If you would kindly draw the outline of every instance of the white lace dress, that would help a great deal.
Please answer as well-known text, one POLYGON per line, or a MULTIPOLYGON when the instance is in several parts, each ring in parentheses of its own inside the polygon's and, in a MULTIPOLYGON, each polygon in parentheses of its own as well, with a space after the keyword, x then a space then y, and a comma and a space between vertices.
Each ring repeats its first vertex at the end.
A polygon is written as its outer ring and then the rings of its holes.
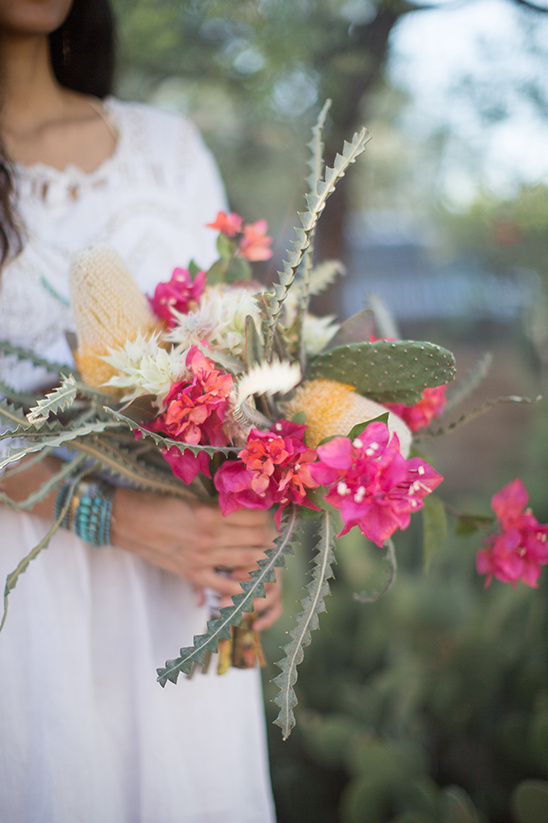
MULTIPOLYGON (((195 676, 160 688, 154 671, 204 628, 207 613, 197 606, 190 585, 115 547, 94 549, 63 530, 29 567, 11 595, 8 619, 0 638, 0 820, 9 823, 267 823, 274 820, 266 752, 262 697, 259 670, 195 676)), ((29 235, 24 251, 2 274, 0 292, 0 337, 67 363, 70 356, 63 336, 72 323, 68 300, 67 270, 72 252, 93 243, 111 243, 125 259, 142 289, 150 294, 156 282, 169 279, 174 266, 184 266, 193 258, 205 267, 213 260, 215 233, 204 227, 223 205, 223 192, 215 166, 192 125, 176 116, 109 98, 106 108, 119 133, 115 154, 90 175, 72 166, 62 172, 42 165, 19 170, 20 209, 29 235)), ((47 530, 47 521, 0 506, 0 583, 47 530)), ((4 359, 0 364, 0 378, 27 390, 44 383, 44 374, 4 359)))

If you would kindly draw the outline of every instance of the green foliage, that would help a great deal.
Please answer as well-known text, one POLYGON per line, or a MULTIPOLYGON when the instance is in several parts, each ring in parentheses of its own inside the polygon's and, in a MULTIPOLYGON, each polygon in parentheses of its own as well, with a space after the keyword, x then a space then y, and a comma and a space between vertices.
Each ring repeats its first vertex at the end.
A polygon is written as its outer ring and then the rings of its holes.
POLYGON ((0 420, 5 434, 12 433, 30 427, 31 425, 19 404, 14 404, 6 400, 0 399, 0 420))
POLYGON ((445 507, 442 501, 434 495, 430 494, 423 501, 422 515, 423 521, 423 549, 425 569, 427 571, 436 553, 440 550, 444 543, 447 536, 448 527, 445 507))
POLYGON ((29 454, 47 448, 53 449, 72 444, 77 438, 84 438, 94 434, 104 432, 107 428, 112 428, 115 424, 104 421, 91 421, 75 427, 52 431, 48 433, 40 432, 40 439, 30 440, 21 446, 11 449, 6 457, 0 459, 0 470, 12 463, 17 461, 29 454))
POLYGON ((493 361, 493 357, 491 353, 487 352, 480 357, 474 367, 467 373, 463 379, 457 379, 450 388, 447 394, 447 400, 444 412, 446 414, 453 408, 459 406, 486 378, 493 361))
POLYGON ((387 413, 382 414, 377 417, 371 419, 357 424, 353 427, 347 435, 348 438, 352 441, 365 431, 366 428, 372 423, 377 422, 381 422, 388 426, 389 412, 385 412, 387 413))
POLYGON ((35 424, 40 424, 46 421, 50 415, 57 415, 61 412, 70 408, 76 399, 78 389, 76 381, 73 375, 63 375, 60 386, 56 387, 49 393, 39 400, 37 404, 31 408, 27 416, 29 422, 35 424))
POLYGON ((41 357, 35 352, 31 350, 17 346, 6 340, 0 340, 0 353, 16 358, 21 361, 27 361, 38 367, 44 367, 49 373, 54 372, 58 374, 69 374, 71 370, 67 365, 53 362, 41 357))
MULTIPOLYGON (((2 619, 0 623, 0 632, 5 624, 8 612, 8 600, 9 596, 15 587, 20 577, 27 569, 30 564, 44 549, 48 548, 52 538, 59 528, 69 508, 75 488, 79 481, 89 470, 87 468, 85 471, 75 474, 70 485, 65 503, 61 508, 57 518, 40 542, 20 561, 15 570, 8 575, 5 582, 3 604, 4 607, 2 619)), ((77 469, 77 463, 74 460, 71 469, 77 469)))
POLYGON ((471 411, 465 412, 455 421, 446 426, 435 429, 431 429, 428 433, 434 436, 441 436, 453 430, 498 406, 509 404, 521 404, 528 405, 538 403, 542 398, 539 396, 533 398, 517 396, 506 396, 487 401, 478 406, 474 407, 471 411))
POLYGON ((412 341, 393 342, 381 340, 373 343, 365 342, 340 346, 320 354, 311 361, 306 376, 308 380, 323 377, 352 385, 360 393, 381 403, 392 402, 414 403, 420 399, 424 388, 437 386, 450 381, 455 373, 454 358, 450 352, 431 343, 412 341))
POLYGON ((249 579, 241 583, 242 592, 232 598, 233 606, 220 609, 220 617, 208 621, 206 634, 194 636, 193 646, 182 648, 178 658, 167 660, 165 666, 157 670, 159 683, 164 687, 168 681, 176 683, 180 673, 191 674, 195 666, 202 666, 208 652, 217 652, 219 640, 231 638, 231 626, 241 624, 242 614, 254 611, 253 602, 255 597, 264 597, 264 583, 274 582, 276 578, 275 569, 284 565, 286 553, 291 552, 299 534, 299 520, 296 507, 292 506, 283 519, 281 531, 273 548, 265 552, 265 558, 259 562, 259 568, 251 571, 249 579))
POLYGON ((451 786, 444 790, 441 803, 441 810, 443 823, 479 823, 478 814, 469 796, 464 790, 457 786, 451 786))
POLYGON ((539 823, 548 819, 548 782, 539 780, 528 780, 521 783, 516 789, 512 798, 512 804, 517 823, 539 823))
POLYGON ((304 648, 310 644, 311 640, 310 632, 319 627, 318 615, 325 610, 324 598, 330 593, 328 580, 333 576, 332 565, 335 560, 333 553, 334 537, 334 529, 330 512, 323 512, 320 535, 315 548, 314 564, 311 579, 307 586, 307 596, 301 601, 302 609, 297 618, 295 627, 290 631, 291 641, 283 647, 284 656, 277 664, 282 672, 273 680, 280 692, 273 701, 280 709, 278 716, 274 722, 282 729, 282 735, 285 741, 295 725, 294 709, 297 703, 297 699, 294 688, 297 678, 297 666, 302 662, 304 655, 304 648))
POLYGON ((375 329, 375 316, 370 309, 365 309, 355 314, 343 322, 340 326, 337 332, 324 349, 329 350, 348 345, 358 343, 369 340, 375 329))
POLYGON ((283 271, 278 272, 279 282, 274 284, 273 300, 269 307, 270 315, 267 319, 267 326, 269 333, 266 344, 267 357, 271 356, 273 343, 274 329, 288 293, 309 248, 310 242, 329 196, 334 192, 337 182, 343 178, 350 165, 354 163, 364 150, 369 138, 366 128, 355 134, 350 142, 344 141, 342 153, 336 155, 333 167, 326 167, 314 190, 305 196, 307 210, 298 214, 303 229, 295 228, 296 240, 292 241, 293 251, 288 252, 287 258, 283 264, 283 271))
POLYGON ((546 274, 545 262, 548 251, 548 242, 545 230, 545 215, 548 208, 548 188, 545 184, 523 185, 511 199, 495 199, 491 193, 480 192, 468 209, 459 213, 446 213, 443 220, 455 244, 466 251, 471 251, 491 267, 499 271, 510 270, 515 266, 531 268, 545 278, 546 274))
MULTIPOLYGON (((510 817, 512 794, 523 781, 542 781, 541 790, 520 790, 520 814, 542 802, 548 773, 548 655, 544 641, 548 627, 547 581, 542 579, 539 591, 519 585, 515 590, 495 582, 486 590, 474 570, 474 555, 479 546, 479 536, 456 540, 449 534, 442 550, 433 557, 428 576, 424 577, 419 524, 398 537, 398 583, 391 593, 371 606, 351 598, 357 588, 375 588, 384 563, 378 550, 352 534, 340 539, 337 547, 338 573, 321 629, 300 665, 299 688, 300 717, 297 729, 276 753, 272 771, 280 807, 285 810, 285 792, 290 790, 288 773, 298 773, 307 790, 298 794, 298 816, 282 813, 279 823, 329 823, 334 820, 397 823, 530 823, 528 818, 510 817), (325 796, 325 805, 319 813, 312 796, 325 796)), ((293 565, 288 597, 293 600, 299 575, 293 565)), ((269 641, 278 645, 284 625, 269 641)))

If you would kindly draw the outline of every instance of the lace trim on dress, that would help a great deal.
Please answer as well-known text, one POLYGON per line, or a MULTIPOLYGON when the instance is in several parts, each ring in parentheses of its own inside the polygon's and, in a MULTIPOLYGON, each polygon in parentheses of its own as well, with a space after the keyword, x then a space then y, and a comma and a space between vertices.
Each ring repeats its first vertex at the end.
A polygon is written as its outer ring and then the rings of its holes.
MULTIPOLYGON (((113 155, 105 159, 93 172, 86 172, 74 164, 69 164, 65 169, 60 170, 43 163, 38 163, 28 166, 14 164, 17 183, 17 198, 31 206, 54 206, 79 199, 82 190, 121 185, 129 181, 152 180, 155 184, 168 185, 172 181, 166 180, 162 157, 155 161, 150 155, 149 146, 151 138, 150 122, 145 105, 128 103, 109 97, 103 101, 104 113, 119 136, 113 155)), ((179 174, 184 173, 187 167, 187 151, 193 128, 191 122, 179 120, 176 152, 179 174)))

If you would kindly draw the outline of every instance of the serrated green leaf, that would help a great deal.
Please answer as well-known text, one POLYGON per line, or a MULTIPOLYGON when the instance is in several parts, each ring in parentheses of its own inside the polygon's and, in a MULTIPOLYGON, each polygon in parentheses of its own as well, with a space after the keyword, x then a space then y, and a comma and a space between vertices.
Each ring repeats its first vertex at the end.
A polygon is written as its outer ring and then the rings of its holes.
POLYGON ((0 340, 0 353, 15 356, 17 359, 31 362, 35 367, 45 367, 49 373, 64 373, 68 374, 75 370, 66 364, 57 363, 41 357, 35 352, 29 349, 17 346, 6 340, 0 340))
POLYGON ((29 440, 25 445, 11 450, 6 457, 0 460, 0 469, 1 469, 13 462, 17 461, 28 454, 47 448, 54 449, 67 444, 79 438, 83 438, 95 433, 99 433, 115 424, 103 421, 99 422, 95 421, 70 429, 68 428, 47 434, 43 433, 40 440, 36 441, 29 440))
POLYGON ((14 571, 10 573, 6 579, 4 590, 4 609, 1 623, 0 624, 0 632, 3 628, 7 619, 8 607, 8 599, 10 594, 16 586, 20 576, 24 573, 32 561, 38 556, 40 552, 48 547, 51 540, 60 527, 71 503, 75 488, 80 480, 90 469, 86 469, 86 471, 78 473, 74 478, 68 489, 66 500, 60 511, 58 516, 44 537, 20 562, 14 571))
POLYGON ((324 168, 323 153, 324 155, 323 131, 327 117, 332 101, 328 99, 323 106, 316 123, 312 129, 312 138, 308 145, 311 152, 311 157, 308 163, 311 173, 307 180, 310 191, 315 194, 324 194, 320 189, 324 168))
POLYGON ((34 405, 38 400, 40 396, 25 393, 15 390, 8 384, 0 380, 0 397, 1 397, 10 401, 17 407, 24 408, 29 408, 34 405))
POLYGON ((447 517, 445 507, 442 501, 434 495, 430 494, 423 501, 422 515, 423 521, 423 559, 425 570, 428 571, 433 558, 446 539, 447 535, 447 517))
POLYGON ((77 387, 75 379, 73 375, 63 375, 60 386, 54 389, 43 398, 28 412, 27 417, 28 421, 33 424, 39 424, 44 422, 48 419, 50 415, 56 415, 60 412, 65 411, 72 406, 77 395, 77 387))
POLYGON ((322 193, 312 191, 312 195, 318 194, 318 198, 313 200, 316 204, 312 211, 300 212, 298 216, 304 230, 297 235, 301 240, 296 251, 289 253, 290 264, 286 260, 283 265, 283 273, 290 276, 274 286, 274 299, 272 307, 266 319, 268 334, 266 342, 266 356, 269 361, 273 351, 275 329, 284 301, 309 248, 311 239, 329 196, 334 191, 335 183, 344 176, 347 169, 363 151, 369 138, 365 129, 353 136, 352 144, 346 145, 342 155, 337 156, 337 169, 325 169, 325 188, 322 187, 322 193))
POLYGON ((176 447, 182 452, 189 450, 196 454, 203 450, 211 456, 219 453, 227 455, 233 454, 238 449, 235 447, 226 447, 195 445, 175 440, 159 433, 151 431, 125 415, 119 411, 110 407, 103 407, 105 412, 115 418, 116 421, 123 423, 132 431, 139 431, 143 437, 152 439, 157 445, 168 448, 172 446, 176 447))
POLYGON ((249 580, 242 582, 242 593, 233 598, 233 605, 222 609, 220 618, 208 621, 207 632, 194 638, 193 646, 180 649, 180 657, 166 661, 165 667, 157 669, 158 680, 163 687, 169 681, 176 683, 180 672, 189 674, 195 664, 201 665, 207 652, 217 651, 219 640, 230 636, 230 626, 239 625, 243 612, 253 612, 253 599, 264 595, 264 583, 272 581, 275 569, 285 564, 285 556, 291 551, 296 538, 299 521, 298 509, 293 505, 287 512, 282 522, 282 530, 273 547, 265 552, 265 558, 259 562, 259 567, 251 572, 249 580))
MULTIPOLYGON (((71 476, 85 462, 86 458, 84 455, 79 455, 70 461, 62 464, 61 469, 49 477, 38 489, 23 500, 18 502, 13 501, 5 493, 0 493, 0 499, 6 504, 18 510, 32 509, 36 504, 42 500, 57 486, 65 479, 71 476)), ((52 451, 47 449, 48 455, 52 451)), ((28 468, 28 464, 25 464, 25 468, 28 468)))
POLYGON ((307 587, 307 596, 301 601, 302 609, 298 616, 295 627, 290 631, 291 641, 283 648, 284 656, 277 664, 282 671, 273 681, 279 688, 279 693, 273 701, 281 709, 274 723, 282 728, 282 737, 286 740, 295 724, 294 709, 298 702, 294 688, 298 676, 297 669, 304 656, 304 648, 311 643, 311 631, 317 628, 319 623, 318 615, 325 610, 324 598, 329 594, 329 579, 333 576, 332 565, 335 561, 333 550, 335 535, 331 517, 327 511, 321 515, 322 522, 320 535, 316 547, 316 554, 314 558, 311 579, 307 587))
POLYGON ((126 448, 120 445, 117 438, 113 438, 112 443, 108 442, 103 438, 91 437, 71 442, 71 447, 93 460, 95 466, 108 471, 112 475, 125 481, 135 488, 148 490, 193 499, 200 497, 207 499, 208 495, 202 490, 202 495, 194 488, 190 489, 179 479, 174 476, 166 463, 166 471, 162 471, 152 465, 147 461, 139 460, 135 450, 126 448))
POLYGON ((18 433, 20 429, 24 432, 32 426, 27 419, 25 413, 21 408, 6 400, 1 399, 0 402, 0 421, 6 429, 6 435, 11 434, 18 433))
POLYGON ((508 404, 523 404, 527 405, 539 402, 543 396, 539 396, 532 398, 517 396, 506 396, 487 401, 481 405, 474 408, 469 412, 462 414, 459 419, 444 427, 440 427, 434 430, 429 430, 421 435, 426 436, 436 437, 444 435, 456 429, 497 406, 508 404))
POLYGON ((371 343, 367 342, 350 344, 332 349, 317 356, 309 363, 306 379, 325 378, 352 385, 357 392, 381 403, 391 402, 414 403, 421 399, 424 388, 437 386, 448 382, 453 379, 455 372, 454 356, 449 351, 431 343, 418 341, 400 341, 394 342, 382 340, 371 343))

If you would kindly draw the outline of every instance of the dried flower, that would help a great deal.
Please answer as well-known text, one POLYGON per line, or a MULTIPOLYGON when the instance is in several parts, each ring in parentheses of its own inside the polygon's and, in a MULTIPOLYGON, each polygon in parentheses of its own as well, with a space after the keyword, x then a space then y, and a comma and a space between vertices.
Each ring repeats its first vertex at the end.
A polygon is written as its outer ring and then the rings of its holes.
MULTIPOLYGON (((284 414, 290 418, 303 411, 306 416, 306 442, 312 447, 316 447, 325 438, 336 435, 348 435, 355 425, 374 419, 386 413, 387 408, 357 393, 352 387, 335 381, 323 379, 304 382, 296 391, 292 399, 283 405, 284 414)), ((389 430, 398 435, 401 450, 404 456, 408 455, 411 443, 411 434, 405 423, 395 414, 390 412, 388 422, 389 430)))
POLYGON ((75 320, 78 342, 78 348, 75 357, 77 366, 85 383, 95 388, 103 386, 116 374, 116 369, 103 358, 110 350, 124 345, 127 341, 136 339, 139 334, 147 336, 157 328, 157 323, 146 298, 141 292, 125 264, 115 250, 105 245, 85 249, 77 253, 72 260, 70 275, 71 301, 75 320))

